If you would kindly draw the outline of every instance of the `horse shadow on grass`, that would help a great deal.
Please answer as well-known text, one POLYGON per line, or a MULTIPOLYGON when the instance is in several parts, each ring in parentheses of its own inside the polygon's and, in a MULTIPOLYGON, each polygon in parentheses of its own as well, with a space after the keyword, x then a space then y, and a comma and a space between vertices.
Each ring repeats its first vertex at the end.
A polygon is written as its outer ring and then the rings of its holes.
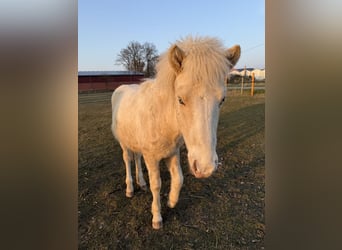
POLYGON ((224 151, 228 150, 232 148, 265 129, 265 104, 261 103, 245 107, 236 111, 225 113, 221 115, 218 127, 217 137, 218 139, 217 149, 218 155, 222 150, 224 151))

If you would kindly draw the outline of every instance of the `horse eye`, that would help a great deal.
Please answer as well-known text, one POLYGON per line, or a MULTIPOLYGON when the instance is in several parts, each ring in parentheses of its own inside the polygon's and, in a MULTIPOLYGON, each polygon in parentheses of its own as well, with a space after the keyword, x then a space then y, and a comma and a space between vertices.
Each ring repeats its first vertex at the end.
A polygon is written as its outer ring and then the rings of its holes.
POLYGON ((178 100, 179 104, 184 105, 185 105, 185 104, 181 97, 178 97, 178 100))
POLYGON ((224 103, 225 99, 225 96, 221 101, 219 105, 220 106, 224 103))

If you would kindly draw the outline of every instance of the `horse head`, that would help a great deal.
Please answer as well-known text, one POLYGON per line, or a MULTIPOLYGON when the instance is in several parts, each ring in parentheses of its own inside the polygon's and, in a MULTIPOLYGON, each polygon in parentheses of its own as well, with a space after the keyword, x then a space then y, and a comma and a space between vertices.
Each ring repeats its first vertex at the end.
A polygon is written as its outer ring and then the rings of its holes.
POLYGON ((227 50, 222 48, 216 40, 211 41, 196 41, 192 43, 179 43, 171 47, 168 52, 168 60, 175 73, 174 91, 175 95, 174 98, 178 125, 188 150, 188 159, 191 172, 197 178, 205 178, 211 176, 218 166, 218 157, 216 151, 216 146, 217 140, 216 136, 219 117, 219 109, 225 99, 226 91, 225 80, 230 70, 237 62, 240 56, 240 46, 236 45, 227 50))

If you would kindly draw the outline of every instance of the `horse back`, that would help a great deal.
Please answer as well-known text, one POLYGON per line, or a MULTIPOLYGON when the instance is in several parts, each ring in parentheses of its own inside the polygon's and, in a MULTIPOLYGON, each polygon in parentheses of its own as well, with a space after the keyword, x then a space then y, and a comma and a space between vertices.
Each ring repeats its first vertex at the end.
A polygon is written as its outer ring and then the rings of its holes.
POLYGON ((147 86, 146 82, 139 85, 135 84, 127 85, 122 85, 115 90, 112 96, 111 102, 112 104, 112 130, 113 134, 117 140, 121 143, 127 144, 132 144, 131 146, 138 143, 139 137, 140 137, 139 133, 143 128, 144 120, 146 123, 146 119, 143 117, 145 112, 143 112, 146 100, 146 94, 145 89, 149 86, 147 86), (128 137, 130 139, 129 143, 127 141, 128 137))

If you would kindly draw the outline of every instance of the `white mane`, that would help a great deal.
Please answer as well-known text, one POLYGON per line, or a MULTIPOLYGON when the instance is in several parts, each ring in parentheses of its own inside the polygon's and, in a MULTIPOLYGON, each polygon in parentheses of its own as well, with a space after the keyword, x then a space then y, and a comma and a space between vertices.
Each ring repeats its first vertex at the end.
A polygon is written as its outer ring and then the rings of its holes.
MULTIPOLYGON (((184 51, 186 57, 184 61, 183 66, 191 77, 193 77, 192 82, 196 83, 205 82, 209 84, 215 84, 220 77, 225 77, 224 73, 228 73, 228 68, 232 66, 225 56, 226 50, 219 39, 208 37, 195 37, 189 36, 184 39, 179 40, 174 43, 184 51)), ((161 84, 169 83, 173 83, 176 75, 169 62, 168 57, 169 50, 161 55, 158 63, 157 64, 157 72, 156 81, 161 84)))

